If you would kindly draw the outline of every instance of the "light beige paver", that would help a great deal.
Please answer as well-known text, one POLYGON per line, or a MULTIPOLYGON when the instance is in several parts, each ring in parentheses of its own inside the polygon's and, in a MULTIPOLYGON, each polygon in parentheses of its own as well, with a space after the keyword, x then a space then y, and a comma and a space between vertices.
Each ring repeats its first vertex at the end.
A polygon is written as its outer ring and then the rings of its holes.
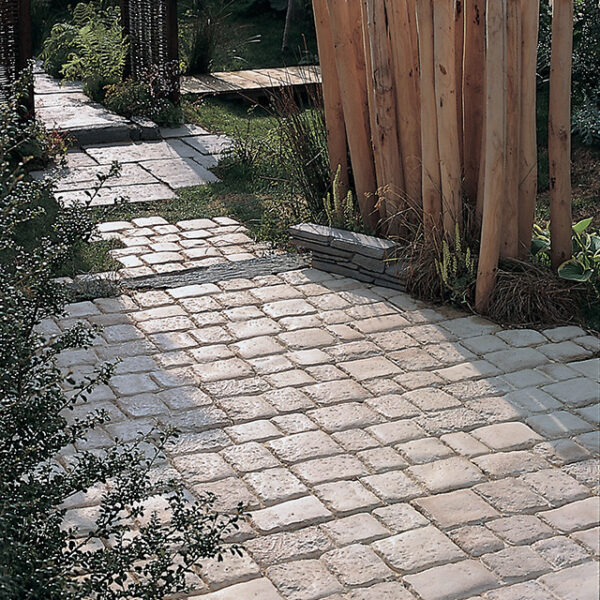
MULTIPOLYGON (((431 309, 402 294, 308 269, 249 280, 245 278, 163 291, 134 292, 131 296, 70 305, 67 320, 43 324, 49 332, 80 319, 106 325, 101 341, 89 351, 66 353, 59 361, 77 375, 88 373, 100 360, 123 357, 116 376, 93 395, 91 406, 109 410, 115 421, 94 431, 80 447, 96 451, 109 445, 113 434, 130 439, 154 426, 178 426, 183 434, 167 446, 166 459, 192 493, 215 492, 220 510, 232 510, 243 500, 252 514, 239 535, 248 550, 244 558, 206 567, 193 597, 220 600, 580 600, 595 597, 598 575, 598 462, 594 439, 598 390, 590 343, 580 344, 581 330, 509 331, 483 319, 431 309), (574 344, 584 353, 575 363, 566 364, 575 353, 574 344)), ((103 235, 118 234, 141 250, 122 258, 192 250, 214 239, 211 248, 228 261, 225 249, 248 245, 234 221, 215 219, 170 224, 150 218, 101 227, 103 235)), ((88 526, 98 502, 93 494, 69 504, 71 519, 88 526)))

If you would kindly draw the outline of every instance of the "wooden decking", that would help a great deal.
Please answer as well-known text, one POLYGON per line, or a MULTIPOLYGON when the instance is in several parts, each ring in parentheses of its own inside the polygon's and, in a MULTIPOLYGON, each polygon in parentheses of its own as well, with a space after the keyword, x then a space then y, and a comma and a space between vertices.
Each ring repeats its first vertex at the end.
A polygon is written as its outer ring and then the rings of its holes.
POLYGON ((187 76, 182 78, 181 88, 183 93, 188 93, 208 95, 246 94, 251 95, 259 94, 265 91, 281 88, 321 84, 321 74, 319 66, 302 66, 229 72, 219 72, 201 76, 187 76))

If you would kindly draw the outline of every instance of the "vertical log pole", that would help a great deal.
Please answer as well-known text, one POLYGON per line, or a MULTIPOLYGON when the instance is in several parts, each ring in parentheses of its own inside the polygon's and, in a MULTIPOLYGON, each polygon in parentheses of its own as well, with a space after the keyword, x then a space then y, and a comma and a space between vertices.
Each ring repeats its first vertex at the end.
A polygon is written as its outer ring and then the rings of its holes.
POLYGON ((405 184, 405 191, 408 202, 415 207, 421 204, 421 152, 418 68, 418 49, 412 45, 416 38, 416 30, 413 35, 411 27, 416 27, 415 14, 410 18, 407 0, 385 0, 392 46, 392 61, 395 77, 395 87, 397 99, 397 117, 405 184))
POLYGON ((322 80, 322 85, 330 164, 333 180, 339 168, 340 172, 338 192, 345 197, 349 187, 348 180, 347 141, 341 95, 335 58, 335 54, 331 28, 329 10, 327 6, 327 0, 313 0, 313 7, 322 80))
POLYGON ((563 262, 571 258, 572 252, 571 174, 571 78, 573 35, 573 0, 553 0, 551 65, 550 76, 549 126, 548 150, 549 154, 551 256, 553 269, 557 269, 563 262))
POLYGON ((507 49, 507 149, 506 162, 507 166, 505 194, 504 221, 504 228, 500 252, 501 256, 511 258, 517 258, 519 253, 518 210, 520 167, 521 92, 521 0, 507 0, 507 35, 506 39, 507 49))
POLYGON ((440 165, 444 233, 449 240, 454 240, 456 224, 462 225, 461 172, 460 154, 458 140, 459 135, 458 122, 456 65, 455 48, 455 15, 456 5, 454 1, 435 1, 433 5, 434 27, 434 46, 435 90, 438 131, 438 141, 440 165))
POLYGON ((503 221, 502 208, 504 199, 506 176, 506 156, 507 134, 506 116, 507 110, 507 59, 506 42, 507 0, 487 0, 486 23, 487 46, 486 61, 486 112, 484 192, 482 229, 476 291, 476 309, 483 314, 487 311, 496 280, 500 247, 500 239, 503 221))
POLYGON ((416 0, 416 7, 420 64, 421 116, 422 176, 423 218, 425 238, 430 242, 440 237, 442 230, 442 205, 436 110, 435 89, 434 54, 433 19, 433 0, 416 0))
POLYGON ((464 64, 465 27, 464 14, 464 0, 456 0, 455 5, 455 54, 456 66, 455 70, 456 76, 457 119, 458 125, 458 134, 459 152, 461 168, 464 173, 464 156, 463 133, 464 125, 463 102, 463 86, 464 64))
POLYGON ((378 222, 375 206, 376 178, 371 140, 367 90, 360 0, 328 0, 335 53, 352 166, 358 201, 365 224, 372 230, 376 230, 378 222))
POLYGON ((522 260, 529 257, 531 244, 536 202, 537 188, 537 141, 536 118, 536 78, 537 52, 539 25, 539 0, 521 0, 521 25, 522 29, 521 42, 522 46, 521 69, 521 122, 519 192, 518 208, 519 212, 519 255, 522 260))
POLYGON ((371 130, 380 199, 379 198, 381 218, 388 218, 385 229, 390 233, 398 233, 398 213, 404 209, 404 180, 397 126, 396 104, 389 34, 384 3, 377 0, 363 0, 363 18, 366 62, 370 67, 368 75, 371 79, 369 104, 371 108, 371 130))
POLYGON ((464 191, 466 196, 472 203, 476 203, 482 148, 485 97, 484 93, 485 65, 485 0, 464 0, 463 6, 465 25, 465 39, 463 75, 463 112, 464 116, 463 133, 464 165, 464 191))

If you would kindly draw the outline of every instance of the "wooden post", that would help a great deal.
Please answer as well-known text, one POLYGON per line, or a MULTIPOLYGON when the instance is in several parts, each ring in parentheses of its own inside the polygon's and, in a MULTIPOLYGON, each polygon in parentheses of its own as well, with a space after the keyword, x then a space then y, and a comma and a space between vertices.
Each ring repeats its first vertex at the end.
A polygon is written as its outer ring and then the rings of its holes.
POLYGON ((433 16, 432 0, 417 0, 416 7, 420 63, 421 115, 422 176, 423 217, 424 231, 427 240, 431 241, 441 236, 442 228, 442 206, 437 124, 435 92, 433 16))
POLYGON ((552 265, 555 270, 572 255, 571 173, 571 80, 573 33, 573 0, 553 0, 552 37, 549 113, 549 135, 548 142, 550 185, 550 209, 551 253, 552 265))
POLYGON ((322 86, 327 134, 330 166, 333 180, 339 168, 340 172, 338 192, 344 197, 349 189, 348 178, 347 141, 342 102, 337 69, 335 61, 335 54, 330 22, 329 10, 327 6, 327 0, 313 0, 313 7, 322 80, 322 86))
POLYGON ((372 147, 369 118, 360 0, 328 0, 335 53, 352 166, 358 201, 365 224, 372 230, 376 230, 378 222, 375 206, 376 180, 372 147))
POLYGON ((522 260, 529 257, 531 244, 536 202, 537 188, 537 140, 536 117, 536 75, 539 22, 539 0, 521 0, 521 23, 522 29, 521 42, 522 46, 521 69, 521 122, 519 192, 519 255, 522 260))
POLYGON ((440 164, 444 233, 449 240, 454 240, 456 224, 462 225, 461 172, 460 154, 458 139, 459 135, 458 122, 456 64, 455 47, 455 1, 433 2, 434 30, 435 89, 438 130, 438 141, 440 164))
POLYGON ((486 71, 486 120, 485 143, 485 180, 481 242, 476 289, 476 309, 483 314, 487 311, 496 280, 500 247, 500 239, 503 221, 502 208, 505 194, 507 129, 506 123, 507 101, 507 65, 506 36, 507 0, 487 0, 486 23, 487 40, 486 71))
POLYGON ((371 131, 374 150, 382 218, 387 218, 386 229, 391 233, 398 233, 398 212, 405 209, 404 192, 404 180, 397 126, 396 101, 390 47, 390 41, 384 4, 377 0, 364 0, 363 9, 363 21, 365 25, 365 52, 367 61, 371 66, 372 87, 370 91, 370 104, 373 108, 372 113, 371 131))
POLYGON ((464 63, 465 28, 464 13, 464 0, 456 0, 455 5, 455 56, 456 66, 455 70, 456 76, 456 96, 458 131, 459 154, 461 167, 463 171, 464 159, 463 132, 464 125, 463 106, 463 85, 464 63))
POLYGON ((503 219, 504 227, 500 251, 501 256, 509 258, 517 258, 519 253, 518 205, 520 168, 521 90, 521 0, 507 0, 507 35, 506 39, 507 51, 507 138, 505 203, 503 219))
POLYGON ((463 75, 463 112, 464 116, 463 133, 464 173, 464 194, 472 203, 476 203, 482 148, 485 97, 484 93, 485 73, 485 0, 464 0, 465 39, 463 75))
POLYGON ((397 101, 397 119, 407 200, 415 207, 421 204, 421 152, 420 129, 419 92, 418 69, 418 49, 414 47, 412 40, 416 40, 416 32, 412 33, 411 27, 416 27, 415 16, 409 17, 408 0, 385 0, 392 46, 392 61, 395 77, 395 86, 397 101))

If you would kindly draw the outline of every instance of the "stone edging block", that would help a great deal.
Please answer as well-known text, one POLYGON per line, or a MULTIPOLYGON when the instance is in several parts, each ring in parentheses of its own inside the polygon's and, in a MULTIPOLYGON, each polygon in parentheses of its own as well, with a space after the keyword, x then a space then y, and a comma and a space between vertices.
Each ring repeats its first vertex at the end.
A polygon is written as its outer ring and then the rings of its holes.
POLYGON ((365 282, 404 290, 405 286, 403 280, 404 265, 396 259, 397 244, 393 241, 331 227, 309 223, 304 223, 290 227, 289 231, 292 242, 296 247, 312 251, 313 267, 321 270, 351 277, 365 282))

